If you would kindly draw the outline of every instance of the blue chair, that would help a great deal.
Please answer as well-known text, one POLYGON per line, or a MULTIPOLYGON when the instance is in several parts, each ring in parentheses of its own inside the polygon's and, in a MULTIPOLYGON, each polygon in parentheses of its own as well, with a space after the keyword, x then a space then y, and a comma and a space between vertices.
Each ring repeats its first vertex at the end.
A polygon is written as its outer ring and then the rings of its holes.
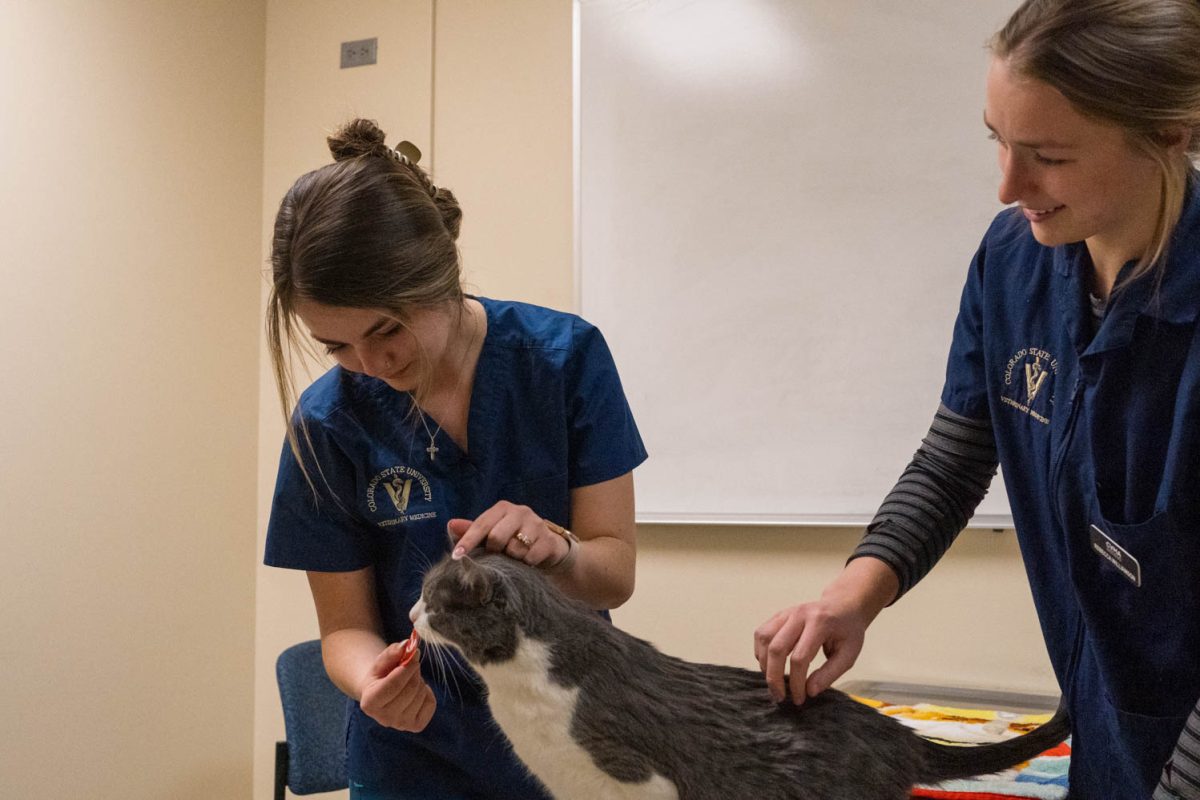
POLYGON ((290 646, 277 658, 276 673, 282 703, 286 740, 276 743, 275 782, 275 800, 284 800, 286 788, 299 795, 333 791, 349 787, 344 758, 348 702, 346 696, 330 681, 323 664, 319 639, 290 646))

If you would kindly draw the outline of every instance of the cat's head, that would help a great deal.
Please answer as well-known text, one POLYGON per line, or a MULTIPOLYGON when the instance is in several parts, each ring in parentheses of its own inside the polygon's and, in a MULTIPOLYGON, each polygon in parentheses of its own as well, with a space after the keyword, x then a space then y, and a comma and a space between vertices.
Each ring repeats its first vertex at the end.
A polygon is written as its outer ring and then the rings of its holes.
POLYGON ((424 578, 421 596, 410 612, 410 617, 423 640, 436 645, 450 645, 461 651, 471 663, 480 665, 512 659, 520 642, 525 609, 546 589, 544 580, 533 568, 502 555, 480 552, 457 560, 446 558, 431 568, 424 578))

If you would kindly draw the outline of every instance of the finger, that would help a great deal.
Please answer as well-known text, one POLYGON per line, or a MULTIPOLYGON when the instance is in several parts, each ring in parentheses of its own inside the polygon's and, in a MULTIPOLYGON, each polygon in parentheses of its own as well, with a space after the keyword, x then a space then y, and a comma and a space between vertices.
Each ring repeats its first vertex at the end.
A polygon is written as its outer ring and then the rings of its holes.
POLYGON ((786 610, 777 613, 766 622, 759 626, 754 633, 754 654, 761 671, 765 674, 767 670, 767 647, 785 621, 787 614, 786 610))
POLYGON ((389 704, 386 715, 407 729, 418 730, 422 727, 417 725, 421 712, 431 700, 432 694, 430 687, 422 681, 418 686, 414 686, 411 691, 397 697, 389 704))
POLYGON ((796 705, 802 705, 808 696, 806 687, 809 667, 820 649, 825 637, 824 628, 814 623, 809 623, 805 628, 793 648, 789 661, 790 670, 789 687, 792 700, 796 705))
POLYGON ((767 664, 765 672, 770 693, 775 702, 782 702, 787 695, 784 679, 789 659, 797 642, 801 637, 805 629, 805 620, 802 614, 792 614, 771 640, 767 647, 767 664))
POLYGON ((372 677, 379 679, 385 678, 399 665, 404 653, 404 642, 397 642, 391 644, 379 653, 372 665, 371 670, 372 677))
POLYGON ((844 642, 829 651, 827 660, 809 676, 806 686, 807 696, 814 697, 832 686, 834 682, 852 667, 861 651, 861 643, 844 642))
POLYGON ((458 542, 471 526, 471 520, 460 518, 454 518, 449 521, 447 525, 447 531, 453 541, 458 542))
POLYGON ((414 684, 423 684, 420 671, 419 661, 403 666, 398 666, 385 677, 377 681, 372 688, 372 698, 377 708, 385 708, 395 703, 397 699, 414 692, 414 684))
MULTIPOLYGON (((570 546, 566 539, 559 535, 549 531, 534 542, 534 546, 525 561, 530 564, 536 566, 544 564, 557 564, 567 557, 570 550, 570 546)), ((538 525, 539 528, 544 528, 544 525, 538 525)))
POLYGON ((523 534, 519 531, 507 541, 503 553, 517 560, 525 560, 531 552, 531 548, 520 539, 523 534))
POLYGON ((424 694, 424 699, 421 706, 417 712, 415 722, 415 730, 420 731, 427 727, 433 716, 436 711, 437 705, 436 697, 431 690, 426 687, 427 691, 424 694))
POLYGON ((514 514, 505 514, 493 524, 486 537, 484 545, 489 552, 504 552, 510 542, 516 541, 518 545, 522 543, 514 538, 521 527, 521 520, 514 514))
POLYGON ((452 558, 457 559, 470 552, 480 545, 494 524, 502 517, 504 512, 501 504, 496 504, 490 508, 470 523, 467 529, 461 536, 452 554, 452 558))

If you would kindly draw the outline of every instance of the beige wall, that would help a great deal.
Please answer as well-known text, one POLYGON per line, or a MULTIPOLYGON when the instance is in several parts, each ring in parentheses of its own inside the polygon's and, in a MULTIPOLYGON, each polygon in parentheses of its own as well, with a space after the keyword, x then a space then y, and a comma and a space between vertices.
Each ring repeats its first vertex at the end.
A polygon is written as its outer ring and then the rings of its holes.
POLYGON ((0 712, 5 728, 0 754, 0 798, 248 798, 251 772, 254 566, 257 289, 260 243, 264 3, 235 0, 162 3, 157 0, 11 0, 0 5, 0 160, 0 360, 6 374, 0 384, 0 560, 6 572, 0 583, 0 712))
POLYGON ((434 147, 439 180, 456 192, 465 210, 460 244, 467 286, 478 293, 571 310, 573 305, 573 219, 572 16, 570 0, 436 0, 434 147))

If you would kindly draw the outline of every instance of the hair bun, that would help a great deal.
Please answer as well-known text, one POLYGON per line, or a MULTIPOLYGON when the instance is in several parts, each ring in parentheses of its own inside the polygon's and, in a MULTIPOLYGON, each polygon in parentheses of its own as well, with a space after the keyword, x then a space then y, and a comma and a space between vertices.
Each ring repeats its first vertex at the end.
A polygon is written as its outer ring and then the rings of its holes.
POLYGON ((326 138, 331 153, 336 161, 342 161, 364 155, 386 155, 388 150, 385 141, 385 133, 380 129, 375 121, 359 118, 347 123, 331 136, 326 138))

